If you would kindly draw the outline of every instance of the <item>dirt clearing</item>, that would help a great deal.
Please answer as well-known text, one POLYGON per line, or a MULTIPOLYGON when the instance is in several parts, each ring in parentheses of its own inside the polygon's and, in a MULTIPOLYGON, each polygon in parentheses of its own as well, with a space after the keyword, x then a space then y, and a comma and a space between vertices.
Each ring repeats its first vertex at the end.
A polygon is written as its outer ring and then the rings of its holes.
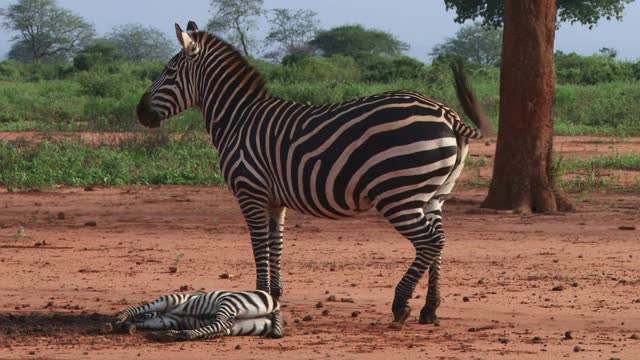
POLYGON ((56 192, 0 193, 0 359, 62 358, 201 358, 358 359, 471 359, 512 358, 640 359, 640 230, 619 230, 640 227, 640 194, 594 194, 583 196, 577 213, 553 216, 528 216, 476 212, 484 190, 457 189, 445 209, 447 240, 441 284, 443 298, 440 327, 419 325, 416 320, 426 293, 426 281, 421 282, 411 303, 414 311, 402 331, 388 329, 393 288, 413 258, 413 247, 373 212, 348 221, 318 220, 292 212, 288 213, 283 270, 285 284, 284 309, 287 336, 283 339, 229 338, 192 343, 150 344, 142 335, 101 335, 97 331, 107 315, 162 294, 199 289, 250 289, 254 287, 254 268, 247 231, 234 199, 226 189, 199 187, 122 187, 106 189, 61 189, 56 192), (178 262, 177 274, 169 271, 178 262), (333 294, 337 301, 326 301, 333 294))

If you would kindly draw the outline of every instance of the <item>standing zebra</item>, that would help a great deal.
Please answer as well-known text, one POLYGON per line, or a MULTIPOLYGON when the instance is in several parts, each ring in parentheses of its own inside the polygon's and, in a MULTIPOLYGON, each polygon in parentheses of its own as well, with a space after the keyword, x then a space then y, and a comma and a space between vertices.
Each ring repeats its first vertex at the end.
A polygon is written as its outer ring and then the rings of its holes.
POLYGON ((442 104, 418 93, 407 91, 388 92, 337 104, 315 106, 286 101, 270 95, 260 75, 233 47, 207 32, 199 31, 196 24, 190 20, 186 33, 176 23, 176 31, 182 50, 170 60, 164 71, 142 97, 137 109, 139 121, 147 127, 159 127, 161 122, 188 108, 198 107, 203 111, 208 133, 219 152, 221 170, 230 190, 238 200, 249 228, 257 271, 257 288, 269 292, 278 299, 283 293, 280 270, 285 212, 286 207, 321 218, 340 219, 350 217, 374 207, 398 232, 411 241, 416 250, 416 257, 396 288, 392 309, 395 326, 403 324, 410 312, 408 301, 424 272, 429 269, 429 285, 425 304, 420 314, 420 324, 437 322, 436 310, 440 303, 438 283, 441 255, 445 240, 441 217, 442 205, 462 170, 470 138, 479 138, 491 132, 491 127, 468 84, 460 63, 452 64, 458 96, 466 113, 482 132, 465 126, 457 113, 442 104))
POLYGON ((165 295, 149 303, 139 306, 129 307, 117 315, 115 323, 116 328, 121 327, 126 323, 133 323, 138 329, 163 330, 151 334, 151 338, 158 341, 191 340, 216 338, 229 335, 234 336, 259 335, 279 338, 283 336, 283 325, 278 302, 270 295, 263 291, 224 291, 198 292, 191 294, 177 294, 165 295))

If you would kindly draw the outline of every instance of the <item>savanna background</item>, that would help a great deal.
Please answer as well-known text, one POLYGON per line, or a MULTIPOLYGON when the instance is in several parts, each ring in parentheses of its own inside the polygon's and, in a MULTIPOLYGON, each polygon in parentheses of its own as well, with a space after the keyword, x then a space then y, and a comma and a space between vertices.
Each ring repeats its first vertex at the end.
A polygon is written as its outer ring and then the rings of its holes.
MULTIPOLYGON (((443 273, 442 327, 426 327, 410 324, 400 333, 386 328, 394 284, 412 257, 410 246, 372 214, 344 223, 332 223, 291 214, 285 249, 285 308, 290 336, 282 340, 226 339, 201 344, 153 345, 141 337, 105 336, 95 332, 108 314, 160 294, 204 288, 253 288, 253 265, 245 225, 217 167, 216 152, 207 137, 201 113, 191 109, 152 131, 139 126, 134 112, 139 98, 179 47, 171 34, 173 24, 127 22, 125 14, 118 23, 96 25, 64 5, 71 1, 21 0, 0 2, 8 52, 0 64, 0 264, 4 276, 0 283, 0 340, 3 358, 80 358, 90 356, 201 357, 214 354, 247 358, 263 357, 264 352, 287 358, 414 358, 419 355, 443 358, 531 357, 636 358, 640 352, 639 244, 640 192, 640 56, 604 42, 589 51, 555 46, 556 91, 553 103, 555 180, 576 206, 576 213, 524 216, 511 211, 478 210, 490 184, 495 142, 474 142, 463 175, 444 214, 449 238, 443 273), (180 264, 175 275, 166 270, 180 264)), ((459 110, 449 67, 451 59, 462 57, 479 99, 497 130, 499 118, 502 27, 468 20, 419 54, 405 39, 373 23, 347 22, 330 27, 322 24, 336 22, 296 1, 295 8, 279 7, 277 1, 245 0, 214 0, 191 5, 202 29, 208 29, 236 45, 260 71, 274 97, 311 104, 339 102, 389 90, 414 89, 459 110)), ((592 15, 626 23, 629 13, 640 9, 634 1, 603 2, 623 4, 621 11, 595 5, 592 15)), ((442 15, 452 2, 431 2, 442 15)), ((429 37, 429 23, 419 24, 424 37, 429 37)), ((418 289, 415 309, 424 300, 423 290, 418 289)), ((620 32, 617 36, 635 38, 634 34, 620 32)), ((345 11, 334 2, 335 13, 345 11)))

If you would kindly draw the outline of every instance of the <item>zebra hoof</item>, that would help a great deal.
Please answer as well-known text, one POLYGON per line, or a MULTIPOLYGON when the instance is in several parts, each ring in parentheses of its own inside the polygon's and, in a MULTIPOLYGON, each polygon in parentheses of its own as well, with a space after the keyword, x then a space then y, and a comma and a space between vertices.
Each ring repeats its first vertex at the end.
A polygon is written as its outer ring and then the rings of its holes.
POLYGON ((100 332, 103 334, 108 334, 113 332, 114 328, 113 324, 109 323, 104 323, 100 329, 100 332))
POLYGON ((158 331, 156 332, 152 332, 145 335, 146 338, 152 341, 159 342, 174 342, 179 340, 177 334, 178 336, 178 331, 158 331))
POLYGON ((283 294, 283 290, 282 288, 272 287, 271 286, 270 295, 277 301, 281 298, 283 294))
POLYGON ((402 309, 394 309, 393 313, 394 315, 394 322, 391 324, 396 323, 400 325, 400 327, 401 327, 409 316, 411 312, 411 308, 409 305, 405 305, 402 309))
POLYGON ((123 331, 124 332, 130 335, 133 335, 137 333, 137 329, 135 325, 136 324, 128 323, 130 322, 126 322, 122 324, 121 328, 123 331))
POLYGON ((431 308, 426 308, 426 307, 421 310, 421 311, 419 319, 419 323, 422 324, 433 324, 436 326, 440 326, 440 322, 436 314, 436 310, 431 308))

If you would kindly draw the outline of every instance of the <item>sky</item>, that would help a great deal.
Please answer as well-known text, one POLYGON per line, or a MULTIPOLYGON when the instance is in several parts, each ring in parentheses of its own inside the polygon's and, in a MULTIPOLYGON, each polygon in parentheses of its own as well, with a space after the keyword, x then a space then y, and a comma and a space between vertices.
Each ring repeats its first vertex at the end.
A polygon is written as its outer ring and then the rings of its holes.
MULTIPOLYGON (((429 62, 429 53, 433 46, 454 35, 461 25, 454 22, 455 13, 451 11, 447 12, 443 0, 396 0, 390 1, 370 0, 264 0, 265 9, 281 8, 300 9, 310 9, 318 13, 322 29, 326 29, 345 24, 359 24, 393 33, 396 37, 410 45, 409 55, 423 61, 429 62)), ((99 35, 109 32, 114 26, 135 22, 153 26, 165 32, 174 40, 174 23, 178 22, 185 27, 188 20, 193 19, 204 28, 210 16, 208 0, 191 0, 187 1, 159 0, 58 0, 58 4, 83 17, 94 25, 99 35)), ((561 24, 556 36, 556 49, 566 52, 575 52, 586 55, 596 53, 602 46, 617 49, 620 58, 635 61, 640 60, 640 41, 637 36, 640 31, 640 0, 627 6, 623 21, 602 21, 591 30, 582 25, 561 24)), ((0 32, 0 57, 4 58, 9 50, 11 34, 2 28, 0 32)), ((268 30, 268 23, 262 20, 256 33, 257 39, 263 39, 268 30)), ((6 8, 14 0, 0 0, 0 8, 6 8)))

